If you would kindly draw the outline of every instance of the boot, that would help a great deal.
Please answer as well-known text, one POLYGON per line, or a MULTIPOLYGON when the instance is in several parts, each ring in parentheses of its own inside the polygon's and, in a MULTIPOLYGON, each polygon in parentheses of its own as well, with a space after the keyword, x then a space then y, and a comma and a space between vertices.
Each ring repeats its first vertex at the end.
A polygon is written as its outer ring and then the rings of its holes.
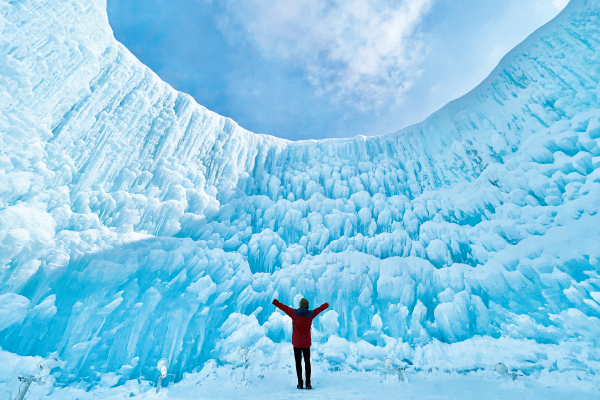
POLYGON ((300 380, 298 382, 297 388, 300 389, 304 389, 303 382, 304 381, 300 380))
POLYGON ((307 380, 306 385, 306 389, 308 390, 312 389, 312 387, 310 381, 307 380))

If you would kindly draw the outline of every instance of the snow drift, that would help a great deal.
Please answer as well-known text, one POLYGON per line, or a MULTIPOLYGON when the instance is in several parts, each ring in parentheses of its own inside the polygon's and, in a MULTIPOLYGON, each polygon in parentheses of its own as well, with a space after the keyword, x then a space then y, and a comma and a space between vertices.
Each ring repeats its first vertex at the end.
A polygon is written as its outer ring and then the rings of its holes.
POLYGON ((57 355, 64 363, 59 381, 113 382, 156 375, 155 362, 166 356, 177 378, 208 363, 236 363, 238 346, 249 345, 251 362, 273 367, 285 362, 291 334, 290 322, 269 303, 275 296, 288 305, 305 296, 314 304, 329 301, 333 307, 314 326, 315 356, 334 366, 364 370, 382 368, 388 355, 419 368, 471 370, 501 362, 534 376, 555 372, 585 380, 600 372, 600 210, 599 4, 592 0, 572 0, 560 15, 513 50, 481 85, 417 125, 386 136, 292 142, 246 131, 233 122, 201 107, 189 96, 171 89, 112 37, 103 0, 0 2, 0 345, 4 351, 23 356, 57 355))

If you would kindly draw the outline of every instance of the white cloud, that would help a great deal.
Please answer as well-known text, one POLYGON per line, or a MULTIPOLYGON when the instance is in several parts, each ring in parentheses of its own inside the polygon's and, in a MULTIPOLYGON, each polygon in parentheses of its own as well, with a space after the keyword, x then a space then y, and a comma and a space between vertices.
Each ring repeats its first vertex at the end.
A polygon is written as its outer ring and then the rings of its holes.
POLYGON ((552 4, 558 9, 561 10, 569 3, 569 0, 553 0, 552 4))
POLYGON ((391 100, 397 100, 414 82, 420 74, 418 66, 424 54, 425 43, 416 30, 424 15, 429 11, 432 0, 293 0, 227 0, 227 17, 240 24, 244 31, 267 55, 285 58, 305 70, 318 93, 325 94, 363 110, 376 108, 391 100))

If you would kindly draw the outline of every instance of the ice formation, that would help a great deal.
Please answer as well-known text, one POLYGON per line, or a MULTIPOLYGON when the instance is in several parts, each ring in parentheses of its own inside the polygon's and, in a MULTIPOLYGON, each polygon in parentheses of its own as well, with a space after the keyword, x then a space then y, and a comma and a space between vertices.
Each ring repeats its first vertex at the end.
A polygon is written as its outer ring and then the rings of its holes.
POLYGON ((236 363, 238 346, 250 346, 250 361, 272 367, 285 362, 291 335, 290 322, 269 303, 275 297, 290 305, 304 295, 314 304, 329 301, 333 307, 314 323, 314 356, 332 365, 359 370, 384 368, 384 359, 408 360, 416 367, 467 370, 503 363, 534 377, 557 371, 584 380, 600 372, 600 98, 600 7, 595 0, 572 0, 561 14, 508 54, 488 78, 467 95, 451 103, 420 124, 386 136, 292 142, 250 132, 195 103, 190 96, 174 91, 114 39, 108 22, 105 0, 24 1, 0 1, 0 347, 22 357, 56 355, 63 364, 59 382, 121 382, 140 377, 156 377, 155 363, 165 356, 177 378, 206 365, 236 363))

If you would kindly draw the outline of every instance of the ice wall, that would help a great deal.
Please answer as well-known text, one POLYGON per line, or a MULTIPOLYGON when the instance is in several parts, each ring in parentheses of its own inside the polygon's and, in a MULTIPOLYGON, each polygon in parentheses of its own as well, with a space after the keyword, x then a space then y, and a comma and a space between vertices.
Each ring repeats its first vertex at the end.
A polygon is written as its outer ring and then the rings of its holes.
POLYGON ((329 301, 333 308, 315 327, 316 355, 327 362, 357 369, 376 369, 388 355, 412 360, 418 367, 453 366, 468 368, 497 363, 499 356, 528 373, 559 371, 600 372, 597 344, 600 333, 600 209, 599 7, 596 1, 573 0, 558 17, 513 50, 481 85, 417 125, 387 136, 295 142, 254 134, 196 104, 191 97, 173 90, 113 39, 102 0, 41 1, 0 2, 0 346, 13 354, 45 356, 53 352, 66 362, 61 380, 95 382, 108 372, 118 380, 154 375, 153 364, 167 356, 178 378, 211 359, 233 363, 238 345, 251 344, 251 356, 276 366, 290 337, 290 323, 269 304, 274 296, 290 304, 303 295, 315 303, 329 301))

